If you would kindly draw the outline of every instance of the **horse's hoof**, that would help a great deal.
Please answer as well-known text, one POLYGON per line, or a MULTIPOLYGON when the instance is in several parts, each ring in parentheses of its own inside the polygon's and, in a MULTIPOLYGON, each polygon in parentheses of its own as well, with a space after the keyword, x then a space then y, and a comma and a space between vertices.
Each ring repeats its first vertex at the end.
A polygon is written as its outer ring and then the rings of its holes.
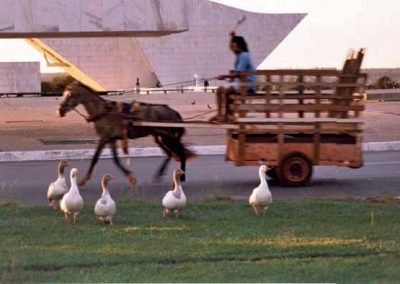
POLYGON ((154 184, 155 183, 161 183, 162 181, 162 176, 154 176, 152 180, 154 184))
POLYGON ((88 177, 83 177, 79 182, 79 186, 84 186, 89 179, 88 177))
POLYGON ((132 188, 136 188, 135 187, 137 183, 137 179, 132 175, 128 175, 127 177, 129 181, 130 185, 131 183, 132 188))

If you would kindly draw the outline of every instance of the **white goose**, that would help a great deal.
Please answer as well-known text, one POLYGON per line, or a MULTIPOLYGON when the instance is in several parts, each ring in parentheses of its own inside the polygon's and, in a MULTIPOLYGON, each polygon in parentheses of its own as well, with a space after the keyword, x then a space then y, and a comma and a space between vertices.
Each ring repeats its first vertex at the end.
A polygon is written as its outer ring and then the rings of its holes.
POLYGON ((58 175, 57 179, 49 184, 47 193, 47 197, 49 201, 51 206, 55 209, 57 209, 59 202, 64 195, 68 192, 68 188, 65 177, 64 173, 65 167, 69 166, 68 162, 64 160, 63 160, 58 163, 58 175))
POLYGON ((108 174, 103 176, 102 181, 102 194, 100 198, 96 203, 95 206, 94 211, 96 216, 100 222, 100 223, 109 222, 111 226, 112 224, 113 215, 114 215, 116 211, 116 205, 109 192, 107 187, 109 179, 110 180, 116 179, 115 178, 115 177, 108 174))
POLYGON ((185 207, 187 202, 187 200, 185 194, 181 185, 180 178, 184 173, 181 169, 176 169, 173 173, 173 177, 174 189, 167 192, 163 198, 162 201, 163 210, 162 217, 165 218, 167 217, 170 211, 174 211, 176 218, 179 214, 181 209, 185 207))
POLYGON ((266 180, 266 173, 269 168, 266 164, 262 164, 259 168, 260 183, 259 186, 253 189, 252 193, 249 198, 249 203, 251 206, 253 210, 255 215, 258 216, 258 207, 264 207, 263 211, 263 215, 265 218, 267 211, 268 207, 272 202, 272 195, 269 189, 268 184, 266 180))
POLYGON ((79 173, 78 169, 77 168, 73 168, 70 173, 71 186, 68 192, 68 193, 65 194, 61 200, 60 205, 61 210, 64 212, 65 220, 66 222, 70 222, 69 215, 69 214, 73 214, 73 223, 76 224, 77 222, 80 211, 83 207, 84 204, 82 196, 80 194, 79 189, 77 185, 77 177, 79 173))

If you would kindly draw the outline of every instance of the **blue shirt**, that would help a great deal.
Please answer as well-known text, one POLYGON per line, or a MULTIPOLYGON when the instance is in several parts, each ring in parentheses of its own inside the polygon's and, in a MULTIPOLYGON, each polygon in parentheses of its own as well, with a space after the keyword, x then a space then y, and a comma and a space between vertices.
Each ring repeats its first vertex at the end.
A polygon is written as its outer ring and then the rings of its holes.
MULTIPOLYGON (((254 72, 255 70, 249 52, 240 52, 240 53, 236 55, 236 62, 235 60, 234 70, 240 72, 254 72)), ((251 76, 247 76, 247 82, 255 82, 256 80, 256 76, 254 75, 249 75, 251 76)), ((252 86, 248 88, 248 89, 254 92, 255 92, 255 86, 252 86)))

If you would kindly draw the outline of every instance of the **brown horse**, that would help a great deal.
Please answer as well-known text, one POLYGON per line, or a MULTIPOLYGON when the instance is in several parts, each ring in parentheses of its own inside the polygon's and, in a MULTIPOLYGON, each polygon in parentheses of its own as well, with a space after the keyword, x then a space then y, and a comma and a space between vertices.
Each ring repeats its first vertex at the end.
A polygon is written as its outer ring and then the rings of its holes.
MULTIPOLYGON (((127 139, 132 139, 149 136, 152 136, 157 144, 165 153, 166 157, 159 167, 156 176, 158 178, 162 176, 172 156, 181 163, 181 169, 185 172, 186 160, 196 155, 184 146, 181 140, 186 130, 181 127, 151 127, 133 126, 132 121, 182 122, 182 117, 178 112, 166 105, 158 104, 150 104, 134 101, 131 103, 117 102, 103 99, 95 91, 79 82, 76 81, 65 87, 62 100, 58 106, 58 113, 61 118, 68 112, 80 104, 85 108, 89 116, 87 122, 93 121, 95 126, 96 133, 100 138, 89 168, 86 174, 80 181, 80 185, 84 185, 90 178, 94 168, 104 147, 109 144, 112 151, 114 162, 118 168, 122 170, 132 184, 136 181, 131 171, 125 168, 120 162, 117 152, 117 140, 121 140, 126 141, 123 147, 127 154, 127 139)), ((182 180, 186 180, 184 176, 182 180)))

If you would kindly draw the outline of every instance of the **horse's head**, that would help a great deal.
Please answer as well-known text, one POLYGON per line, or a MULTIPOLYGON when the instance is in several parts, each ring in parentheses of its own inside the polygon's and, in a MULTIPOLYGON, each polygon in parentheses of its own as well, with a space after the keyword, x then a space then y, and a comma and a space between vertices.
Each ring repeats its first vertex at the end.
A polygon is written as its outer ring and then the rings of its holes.
POLYGON ((58 106, 57 113, 60 117, 64 117, 66 113, 72 110, 78 105, 81 103, 81 96, 79 90, 79 83, 77 82, 73 82, 65 87, 61 101, 58 106))

